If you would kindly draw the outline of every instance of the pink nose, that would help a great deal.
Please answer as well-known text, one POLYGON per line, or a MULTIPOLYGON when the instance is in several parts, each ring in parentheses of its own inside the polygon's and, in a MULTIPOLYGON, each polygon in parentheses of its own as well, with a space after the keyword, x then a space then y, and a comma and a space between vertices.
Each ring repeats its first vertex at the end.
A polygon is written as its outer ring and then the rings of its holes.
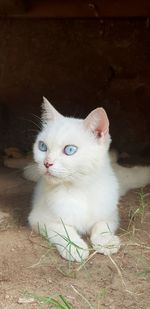
POLYGON ((53 163, 48 163, 50 162, 46 161, 45 160, 44 165, 47 169, 51 166, 53 166, 53 163))

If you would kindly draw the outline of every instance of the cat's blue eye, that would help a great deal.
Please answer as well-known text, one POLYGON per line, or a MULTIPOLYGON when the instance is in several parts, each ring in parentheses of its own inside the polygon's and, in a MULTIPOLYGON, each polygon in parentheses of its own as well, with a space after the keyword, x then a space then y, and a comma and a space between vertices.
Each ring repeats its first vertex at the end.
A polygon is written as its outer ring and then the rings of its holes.
POLYGON ((73 145, 67 145, 66 147, 65 145, 64 152, 65 154, 69 156, 73 155, 77 152, 78 148, 77 146, 73 145))
POLYGON ((38 146, 39 150, 45 152, 47 151, 47 146, 43 141, 39 141, 38 146))

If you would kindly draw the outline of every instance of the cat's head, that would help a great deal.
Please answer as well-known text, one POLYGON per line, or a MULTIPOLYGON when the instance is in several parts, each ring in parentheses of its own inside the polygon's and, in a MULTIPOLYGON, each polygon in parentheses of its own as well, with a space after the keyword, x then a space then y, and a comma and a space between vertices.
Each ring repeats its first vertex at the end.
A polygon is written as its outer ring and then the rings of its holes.
POLYGON ((103 166, 108 150, 110 142, 109 129, 109 122, 106 113, 103 108, 98 108, 92 111, 84 120, 80 119, 65 117, 62 115, 44 98, 43 105, 42 120, 43 126, 41 131, 38 135, 34 145, 34 158, 37 163, 41 175, 43 175, 49 182, 72 182, 82 180, 85 176, 89 177, 93 173, 103 166))

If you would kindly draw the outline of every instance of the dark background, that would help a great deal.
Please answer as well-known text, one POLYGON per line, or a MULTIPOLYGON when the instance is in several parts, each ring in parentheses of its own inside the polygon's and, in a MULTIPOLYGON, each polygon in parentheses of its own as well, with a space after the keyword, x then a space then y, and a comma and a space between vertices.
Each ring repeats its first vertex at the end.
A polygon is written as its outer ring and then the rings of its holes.
POLYGON ((12 18, 8 16, 0 18, 0 151, 7 147, 15 146, 26 151, 31 149, 39 121, 34 115, 40 116, 40 105, 44 94, 58 110, 66 115, 84 117, 93 109, 102 105, 106 110, 110 119, 110 130, 114 146, 121 152, 127 152, 133 156, 150 157, 150 38, 149 18, 105 18, 89 19, 77 18, 71 19, 53 18, 12 18))

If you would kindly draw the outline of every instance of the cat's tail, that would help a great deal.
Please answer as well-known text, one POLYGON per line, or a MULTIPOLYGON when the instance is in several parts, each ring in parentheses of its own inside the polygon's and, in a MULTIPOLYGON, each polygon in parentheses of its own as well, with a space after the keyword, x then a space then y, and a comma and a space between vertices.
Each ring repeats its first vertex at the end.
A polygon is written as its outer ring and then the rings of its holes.
POLYGON ((24 168, 23 174, 24 178, 31 181, 36 182, 39 180, 40 176, 40 175, 37 164, 33 162, 29 164, 24 168))
POLYGON ((131 189, 133 189, 143 187, 150 183, 150 166, 137 166, 129 168, 127 167, 123 167, 115 162, 111 165, 113 165, 114 170, 119 182, 120 190, 120 196, 124 195, 125 193, 131 189))

